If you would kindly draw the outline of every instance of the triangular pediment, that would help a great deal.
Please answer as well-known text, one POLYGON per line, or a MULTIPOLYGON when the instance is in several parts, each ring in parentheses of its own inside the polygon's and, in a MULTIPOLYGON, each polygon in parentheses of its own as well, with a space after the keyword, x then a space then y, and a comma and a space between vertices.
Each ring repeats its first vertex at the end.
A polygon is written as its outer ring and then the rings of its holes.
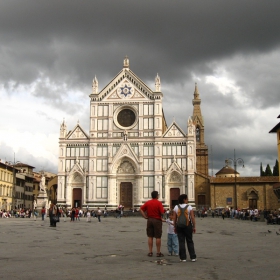
POLYGON ((193 118, 193 123, 196 127, 199 126, 200 128, 204 126, 203 123, 203 119, 201 119, 201 117, 196 116, 194 117, 193 118))
POLYGON ((115 155, 112 160, 112 164, 113 164, 119 160, 124 157, 127 157, 131 159, 135 162, 138 163, 139 161, 137 156, 134 151, 129 144, 125 143, 123 143, 115 155))
POLYGON ((175 160, 175 157, 174 159, 167 171, 167 179, 169 183, 181 183, 183 179, 182 174, 183 176, 182 170, 178 164, 175 160))
POLYGON ((85 132, 80 126, 78 123, 75 128, 67 135, 66 139, 88 139, 89 137, 85 132))
POLYGON ((72 184, 82 184, 84 182, 84 178, 85 172, 82 168, 80 164, 78 159, 76 159, 76 163, 75 164, 72 168, 69 173, 69 177, 72 184))
POLYGON ((181 175, 182 171, 182 170, 176 161, 176 159, 174 158, 170 166, 169 166, 167 170, 167 174, 170 174, 175 171, 175 172, 179 172, 181 175))
MULTIPOLYGON (((138 77, 129 69, 122 69, 119 73, 105 88, 101 90, 99 94, 96 97, 97 100, 104 101, 126 101, 130 100, 134 102, 138 100, 140 101, 149 100, 153 99, 154 95, 153 91, 138 77)), ((89 95, 92 97, 94 95, 89 95)))
POLYGON ((168 137, 172 138, 181 137, 185 137, 185 134, 181 128, 174 122, 173 122, 166 131, 163 136, 164 138, 168 138, 168 137))

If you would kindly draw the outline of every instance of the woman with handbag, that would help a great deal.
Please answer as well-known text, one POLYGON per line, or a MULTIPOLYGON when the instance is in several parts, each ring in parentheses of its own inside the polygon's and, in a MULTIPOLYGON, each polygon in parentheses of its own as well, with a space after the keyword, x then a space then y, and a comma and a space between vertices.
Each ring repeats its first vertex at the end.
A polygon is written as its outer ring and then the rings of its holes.
POLYGON ((56 224, 58 220, 58 213, 57 206, 55 204, 51 203, 49 210, 50 226, 51 227, 56 227, 56 224))

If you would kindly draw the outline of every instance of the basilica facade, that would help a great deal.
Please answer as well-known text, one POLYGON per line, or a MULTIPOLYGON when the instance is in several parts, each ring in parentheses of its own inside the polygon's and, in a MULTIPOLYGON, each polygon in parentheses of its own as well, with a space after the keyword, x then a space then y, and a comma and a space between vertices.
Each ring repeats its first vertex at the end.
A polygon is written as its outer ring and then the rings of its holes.
POLYGON ((160 77, 156 75, 154 91, 150 88, 137 76, 129 69, 129 58, 125 57, 122 70, 99 92, 97 77, 94 78, 90 98, 90 126, 88 131, 78 123, 73 129, 68 131, 64 120, 60 127, 57 195, 57 204, 69 207, 75 206, 92 209, 98 207, 114 209, 121 204, 127 209, 139 208, 146 201, 151 198, 151 192, 156 189, 159 193, 159 199, 166 208, 173 208, 177 203, 178 196, 183 193, 188 194, 190 204, 194 206, 199 195, 205 203, 204 176, 208 177, 208 150, 204 143, 204 125, 200 110, 200 103, 199 94, 196 86, 193 100, 194 110, 193 115, 186 118, 186 124, 185 131, 174 121, 168 126, 165 118, 163 109, 160 77))

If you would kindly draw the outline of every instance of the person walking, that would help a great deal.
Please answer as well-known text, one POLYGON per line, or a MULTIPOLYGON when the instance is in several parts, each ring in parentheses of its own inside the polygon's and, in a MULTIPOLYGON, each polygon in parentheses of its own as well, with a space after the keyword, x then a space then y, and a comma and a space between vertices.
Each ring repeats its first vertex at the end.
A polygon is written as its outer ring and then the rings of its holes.
POLYGON ((56 224, 58 220, 58 210, 56 205, 52 203, 51 204, 49 210, 50 226, 51 227, 56 227, 56 224))
POLYGON ((74 207, 71 209, 71 223, 73 221, 74 223, 76 210, 74 207))
POLYGON ((37 220, 38 212, 37 208, 35 206, 34 210, 34 214, 33 212, 34 216, 34 221, 36 221, 37 220))
POLYGON ((153 238, 157 239, 156 240, 156 243, 157 257, 161 257, 165 256, 161 253, 161 247, 162 225, 162 218, 164 213, 164 209, 162 204, 158 199, 158 192, 156 191, 151 192, 152 199, 148 201, 143 205, 140 208, 140 212, 142 216, 146 219, 147 219, 147 226, 146 230, 148 238, 148 245, 149 251, 148 256, 151 257, 153 256, 153 238))
POLYGON ((87 209, 86 216, 86 220, 87 222, 91 222, 91 212, 88 210, 87 209))
POLYGON ((193 211, 191 206, 187 204, 188 202, 188 196, 185 194, 181 194, 178 199, 179 204, 174 207, 174 232, 178 234, 179 248, 179 254, 181 262, 186 262, 187 257, 186 252, 185 241, 187 242, 187 246, 190 257, 192 262, 196 262, 196 256, 193 239, 193 235, 196 231, 196 223, 193 211), (184 220, 185 224, 182 224, 182 220, 184 220))
POLYGON ((45 214, 46 212, 45 207, 42 207, 41 212, 42 221, 44 221, 45 214))
POLYGON ((101 218, 102 212, 100 208, 98 206, 97 213, 97 217, 99 222, 101 222, 101 218))

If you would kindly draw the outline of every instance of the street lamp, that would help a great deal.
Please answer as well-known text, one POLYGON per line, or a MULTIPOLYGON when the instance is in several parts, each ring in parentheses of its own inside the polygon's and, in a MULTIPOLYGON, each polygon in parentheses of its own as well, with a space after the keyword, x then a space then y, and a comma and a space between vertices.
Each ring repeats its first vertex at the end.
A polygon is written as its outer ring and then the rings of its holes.
POLYGON ((234 166, 235 174, 234 188, 235 204, 235 208, 236 210, 238 205, 237 202, 237 184, 236 180, 237 176, 237 165, 242 165, 243 169, 245 167, 244 164, 244 162, 242 158, 237 158, 236 160, 235 150, 234 148, 234 159, 230 158, 228 158, 228 162, 232 162, 234 166))

